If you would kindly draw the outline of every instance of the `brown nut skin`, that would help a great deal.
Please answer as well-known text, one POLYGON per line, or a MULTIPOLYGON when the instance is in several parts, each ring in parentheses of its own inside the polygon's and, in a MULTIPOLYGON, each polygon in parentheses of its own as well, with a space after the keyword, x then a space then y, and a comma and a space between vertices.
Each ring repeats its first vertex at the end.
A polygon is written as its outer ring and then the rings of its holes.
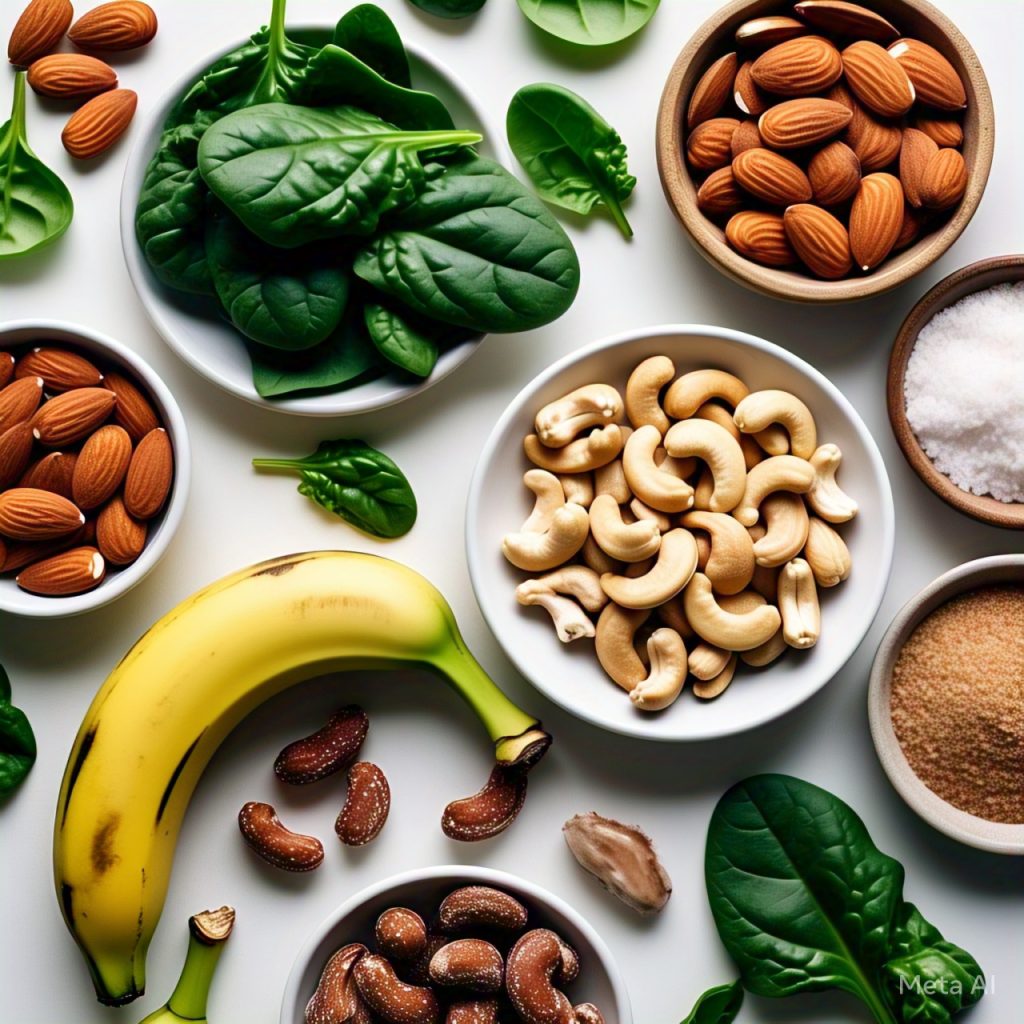
POLYGON ((369 953, 361 957, 354 969, 354 978, 360 994, 373 1013, 388 1024, 439 1024, 441 1012, 437 998, 429 988, 406 984, 400 980, 388 960, 375 954, 369 953))
POLYGON ((362 846, 376 838, 386 823, 390 807, 390 789, 383 772, 378 766, 370 762, 358 762, 349 769, 347 799, 335 823, 335 831, 341 841, 350 846, 362 846))
POLYGON ((506 970, 506 990, 516 1012, 526 1024, 575 1024, 575 1013, 569 999, 554 985, 561 982, 566 945, 554 932, 547 929, 534 929, 521 936, 508 955, 506 970))
POLYGON ((504 963, 500 953, 491 943, 475 938, 464 938, 448 943, 436 952, 429 965, 430 981, 437 986, 458 988, 475 994, 486 995, 500 991, 504 977, 504 963))
POLYGON ((605 1024, 605 1019, 599 1009, 592 1003, 577 1004, 574 1008, 574 1021, 578 1024, 605 1024))
POLYGON ((281 781, 291 785, 304 785, 324 778, 350 765, 358 754, 368 732, 368 718, 362 709, 354 705, 349 705, 334 713, 326 725, 312 734, 288 745, 280 752, 274 764, 274 772, 281 781))
POLYGON ((413 961, 423 955, 427 948, 428 942, 427 929, 422 917, 414 911, 403 907, 393 907, 385 911, 378 917, 375 927, 375 936, 378 948, 381 954, 390 959, 402 961, 413 961))
POLYGON ((454 891, 443 900, 438 911, 438 923, 446 932, 455 933, 493 928, 511 931, 520 931, 527 925, 528 913, 524 905, 507 893, 491 887, 478 885, 464 887, 454 891))
POLYGON ((474 795, 454 801, 448 804, 442 817, 442 830, 449 838, 466 842, 480 841, 498 835, 511 825, 524 805, 527 788, 527 768, 516 765, 495 764, 484 787, 474 795))
POLYGON ((250 802, 243 806, 238 816, 239 829, 248 846, 266 862, 280 869, 292 872, 305 872, 315 869, 322 863, 324 856, 323 846, 317 838, 291 832, 280 821, 273 807, 268 803, 250 802))
POLYGON ((324 967, 317 988, 307 1004, 304 1017, 305 1024, 344 1024, 357 1018, 362 1002, 353 975, 355 964, 369 951, 363 944, 353 943, 345 946, 335 952, 324 967))
POLYGON ((408 963, 399 963, 397 970, 402 980, 415 985, 430 986, 429 966, 434 954, 451 940, 449 936, 428 932, 425 949, 418 958, 408 963))
POLYGON ((478 999, 456 1002, 449 1006, 445 1020, 445 1024, 498 1024, 499 1004, 497 999, 478 999))

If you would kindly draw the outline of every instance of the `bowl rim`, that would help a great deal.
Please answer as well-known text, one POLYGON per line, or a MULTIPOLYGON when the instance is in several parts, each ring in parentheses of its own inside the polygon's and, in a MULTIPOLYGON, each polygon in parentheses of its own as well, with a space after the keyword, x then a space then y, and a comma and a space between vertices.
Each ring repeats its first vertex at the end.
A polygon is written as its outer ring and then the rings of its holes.
MULTIPOLYGON (((149 320, 165 344, 195 372, 220 389, 259 408, 286 414, 310 417, 336 417, 361 414, 391 407, 428 389, 461 367, 477 350, 487 335, 476 335, 444 352, 432 375, 424 380, 406 385, 398 384, 376 397, 357 397, 361 387, 319 394, 266 399, 258 395, 250 380, 243 382, 210 366, 202 354, 202 345, 195 348, 179 337, 164 309, 169 304, 150 275, 135 238, 134 215, 143 174, 152 152, 148 140, 162 123, 171 104, 208 66, 245 42, 240 38, 205 56, 175 78, 143 115, 125 165, 119 200, 119 226, 123 256, 133 288, 149 320)), ((511 161, 502 130, 459 75, 424 46, 403 40, 408 55, 446 80, 480 126, 496 162, 508 170, 511 161)), ((334 23, 303 21, 288 25, 289 32, 296 34, 330 31, 334 23)))
POLYGON ((971 44, 950 18, 926 0, 897 0, 929 20, 954 49, 964 55, 965 74, 975 93, 978 119, 977 146, 968 193, 940 229, 906 249, 904 254, 916 254, 898 267, 883 265, 868 276, 829 281, 760 265, 739 255, 717 238, 705 237, 704 225, 712 224, 696 207, 696 187, 682 159, 682 112, 684 107, 683 82, 700 48, 729 22, 759 0, 734 0, 705 19, 676 57, 666 79, 657 113, 655 143, 658 169, 665 198, 697 251, 727 277, 753 290, 787 301, 822 304, 857 301, 882 294, 908 281, 940 258, 962 234, 980 205, 990 173, 994 150, 995 112, 986 74, 971 44))
POLYGON ((944 572, 907 601, 895 616, 879 643, 870 672, 867 700, 870 731, 877 757, 892 786, 907 805, 932 827, 958 842, 989 852, 1008 855, 1024 855, 1024 825, 992 822, 956 808, 928 788, 913 771, 896 737, 889 711, 892 670, 899 653, 910 634, 931 612, 951 598, 982 586, 998 584, 997 579, 981 579, 992 570, 1014 570, 1024 584, 1024 554, 1007 553, 975 559, 958 565, 944 572))
POLYGON ((342 902, 316 926, 299 949, 288 975, 281 1003, 280 1024, 296 1024, 290 1011, 298 999, 302 975, 325 936, 343 920, 361 906, 402 885, 452 878, 473 884, 484 884, 516 891, 570 921, 586 938, 593 948, 607 976, 615 997, 619 1024, 632 1024, 633 1019, 627 984, 607 944, 587 919, 565 900, 538 884, 506 871, 488 867, 450 863, 403 871, 370 884, 342 902))
MULTIPOLYGON (((0 588, 0 612, 31 618, 48 619, 67 618, 103 607, 125 594, 144 579, 163 557, 183 518, 190 488, 191 468, 191 446, 185 418, 172 392, 153 367, 136 352, 102 332, 70 321, 33 318, 0 322, 0 342, 14 332, 30 331, 42 340, 55 332, 76 337, 95 346, 129 368, 160 409, 164 426, 169 432, 175 456, 175 475, 159 527, 136 561, 94 589, 81 594, 58 598, 48 598, 17 590, 18 601, 11 601, 4 588, 0 588)), ((59 343, 74 347, 75 342, 66 340, 59 343)), ((14 343, 20 345, 31 341, 27 338, 14 343)))
POLYGON ((643 740, 668 743, 702 742, 741 734, 785 716, 825 687, 843 668, 858 649, 878 615, 892 569, 895 535, 895 509, 891 485, 880 450, 866 425, 848 398, 818 369, 782 346, 739 330, 706 324, 665 323, 642 326, 600 338, 559 358, 527 382, 509 402, 492 429, 478 457, 470 483, 466 507, 465 541, 468 569, 477 604, 495 640, 519 673, 547 698, 573 716, 605 730, 643 740), (569 703, 557 687, 539 682, 529 673, 518 651, 507 647, 487 601, 483 597, 483 554, 477 543, 475 525, 480 519, 484 472, 495 457, 501 437, 532 395, 577 363, 597 353, 649 337, 670 335, 699 336, 723 339, 761 351, 806 375, 829 396, 860 438, 869 458, 870 472, 879 485, 884 520, 878 525, 884 571, 876 577, 870 598, 873 611, 842 662, 797 701, 753 722, 734 728, 724 726, 696 737, 682 737, 641 731, 628 715, 612 724, 591 713, 588 707, 569 703))
POLYGON ((887 373, 886 394, 888 415, 894 436, 906 460, 917 475, 933 492, 954 509, 981 522, 1008 529, 1024 529, 1024 502, 1003 502, 988 495, 977 495, 962 489, 937 469, 920 444, 908 420, 904 393, 906 369, 921 330, 939 313, 970 294, 975 294, 999 283, 1024 282, 1024 254, 1009 254, 975 261, 946 276, 920 297, 908 313, 898 331, 891 350, 887 373), (994 271, 1007 271, 1005 280, 985 283, 980 280, 994 271), (962 286, 978 281, 977 286, 964 291, 962 286))

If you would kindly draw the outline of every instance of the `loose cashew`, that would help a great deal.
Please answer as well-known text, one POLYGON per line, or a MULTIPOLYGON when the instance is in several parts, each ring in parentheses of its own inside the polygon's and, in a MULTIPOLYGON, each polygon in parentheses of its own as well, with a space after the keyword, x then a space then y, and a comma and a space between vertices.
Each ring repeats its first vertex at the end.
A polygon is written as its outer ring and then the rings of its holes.
POLYGON ((813 511, 823 519, 831 523, 841 523, 849 521, 856 516, 858 509, 857 502, 847 495, 839 486, 835 478, 842 459, 841 450, 834 444, 824 444, 813 453, 809 460, 814 472, 813 484, 807 494, 807 500, 813 511))
MULTIPOLYGON (((817 447, 817 433, 814 419, 808 407, 797 397, 784 390, 764 390, 749 394, 736 407, 733 420, 742 432, 755 435, 775 424, 783 425, 788 435, 788 451, 797 457, 809 459, 817 447)), ((774 455, 784 453, 775 450, 777 437, 773 435, 766 435, 762 445, 774 455)))
POLYGON ((784 636, 781 626, 772 637, 762 645, 740 654, 741 661, 748 666, 757 668, 764 667, 776 660, 789 649, 784 636))
POLYGON ((666 626, 674 630, 685 639, 692 639, 695 635, 693 630, 685 616, 681 597, 677 596, 657 608, 656 613, 661 622, 666 626))
POLYGON ((590 528, 595 541, 606 554, 620 561, 639 562, 654 555, 661 546, 661 534, 657 524, 650 520, 641 520, 628 524, 623 521, 620 509, 613 497, 607 494, 599 494, 593 501, 590 511, 590 528))
POLYGON ((531 469, 524 474, 523 481, 525 485, 535 496, 535 506, 529 517, 522 525, 521 531, 542 533, 548 530, 555 512, 565 505, 566 501, 562 485, 557 477, 545 470, 531 469))
POLYGON ((544 533, 522 532, 507 534, 502 543, 502 550, 507 560, 519 568, 529 571, 541 571, 555 568, 570 560, 583 546, 589 531, 589 518, 586 510, 577 505, 567 504, 554 513, 550 527, 544 533))
POLYGON ((847 546, 842 537, 827 523, 816 517, 811 516, 804 555, 811 568, 818 586, 827 588, 835 586, 849 577, 852 564, 851 557, 847 546))
POLYGON ((655 452, 661 444, 661 435, 654 426, 646 425, 635 430, 629 438, 623 451, 622 466, 629 486, 633 493, 648 505, 662 512, 673 513, 684 511, 693 505, 693 487, 673 474, 658 467, 654 460, 655 452))
POLYGON ((735 594, 743 590, 750 584, 755 568, 755 546, 747 530, 733 517, 724 513, 696 510, 685 514, 680 521, 682 526, 691 530, 706 531, 710 538, 710 554, 701 571, 709 577, 715 590, 722 594, 735 594))
MULTIPOLYGON (((626 479, 620 459, 616 459, 594 471, 595 494, 610 494, 621 505, 625 504, 632 498, 632 493, 626 479)), ((633 432, 630 427, 620 427, 624 448, 633 432)))
POLYGON ((669 428, 670 423, 660 403, 660 393, 663 387, 671 381, 675 375, 674 363, 666 356, 652 356, 640 363, 629 376, 625 391, 625 407, 628 420, 635 429, 647 425, 655 426, 662 436, 669 428))
POLYGON ((601 577, 601 584, 611 600, 624 607, 635 609, 650 609, 662 604, 678 594, 688 583, 696 570, 697 550, 693 536, 685 529, 675 529, 663 536, 654 567, 642 576, 632 578, 622 575, 607 574, 601 577))
POLYGON ((596 627, 595 652, 603 669, 613 681, 628 692, 633 690, 647 675, 646 668, 634 648, 633 644, 635 635, 650 615, 650 610, 627 609, 610 602, 601 613, 596 627))
POLYGON ((629 509, 638 521, 649 520, 655 523, 661 532, 668 532, 672 527, 671 518, 666 514, 654 509, 647 505, 638 498, 633 498, 629 504, 629 509))
POLYGON ((558 478, 561 483, 566 502, 571 502, 588 509, 595 494, 594 478, 592 473, 582 473, 580 474, 563 474, 558 478))
POLYGON ((548 448, 541 442, 536 434, 529 434, 524 440, 524 450, 528 459, 539 467, 555 474, 565 474, 589 472, 613 461, 623 449, 623 435, 617 424, 610 424, 557 449, 548 448))
POLYGON ((584 637, 594 637, 595 627, 578 603, 571 598, 554 593, 537 580, 529 580, 519 585, 516 590, 517 601, 523 606, 538 606, 544 608, 552 618, 559 640, 565 644, 584 637))
POLYGON ((815 479, 815 470, 809 461, 790 455, 771 456, 757 465, 746 476, 746 486, 741 500, 732 513, 744 526, 751 527, 758 522, 760 505, 767 496, 777 491, 787 491, 801 494, 809 491, 815 479))
POLYGON ((753 544, 754 556, 758 565, 771 568, 781 565, 797 555, 803 548, 808 536, 809 519, 803 498, 799 495, 783 491, 778 491, 767 496, 761 503, 760 512, 766 527, 765 535, 753 544))
POLYGON ((813 574, 807 561, 797 557, 785 565, 781 571, 778 584, 778 606, 782 617, 783 633, 787 645, 805 650, 815 645, 820 634, 821 621, 820 610, 813 574))
POLYGON ((608 599, 600 585, 600 578, 597 572, 583 565, 566 565, 533 581, 556 593, 573 597, 589 612, 596 613, 604 607, 608 599))
POLYGON ((714 369, 703 369, 686 373, 675 381, 669 388, 665 396, 664 407, 668 415, 674 419, 683 420, 693 416, 700 406, 713 399, 720 399, 733 408, 750 392, 747 386, 737 377, 725 371, 714 369))
POLYGON ((744 613, 731 612, 722 607, 714 596, 711 582, 706 575, 698 573, 691 579, 684 592, 684 607, 687 619, 697 634, 707 642, 731 651, 749 650, 763 643, 773 635, 781 623, 780 613, 775 607, 765 604, 744 613))
POLYGON ((710 420, 692 419, 673 425, 665 436, 664 445, 669 456, 678 458, 696 455, 706 463, 714 479, 714 488, 709 504, 710 511, 727 512, 733 509, 743 497, 746 477, 746 467, 742 450, 737 442, 725 428, 710 420))
POLYGON ((732 653, 723 671, 708 681, 695 681, 692 687, 694 695, 703 700, 709 700, 721 695, 732 682, 737 665, 737 655, 732 653))
POLYGON ((682 691, 687 676, 687 654, 683 640, 673 629, 661 628, 654 631, 646 643, 650 666, 649 675, 629 692, 630 701, 640 710, 649 711, 662 710, 674 702, 682 691))
POLYGON ((583 431, 593 427, 621 422, 623 415, 623 404, 619 392, 611 385, 596 383, 581 387, 542 408, 537 414, 535 420, 535 431, 541 442, 552 449, 566 446, 583 431))
POLYGON ((690 651, 688 661, 689 673, 699 680, 708 681, 719 675, 727 666, 733 653, 702 641, 690 651))

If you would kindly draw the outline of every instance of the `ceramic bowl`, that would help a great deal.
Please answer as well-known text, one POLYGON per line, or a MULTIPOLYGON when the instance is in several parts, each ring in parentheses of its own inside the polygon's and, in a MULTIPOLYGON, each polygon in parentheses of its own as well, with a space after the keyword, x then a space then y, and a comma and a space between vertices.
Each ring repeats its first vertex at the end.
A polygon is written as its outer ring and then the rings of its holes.
POLYGON ((151 522, 146 548, 134 563, 122 570, 109 567, 106 579, 96 588, 86 593, 63 597, 44 597, 21 590, 10 576, 0 576, 0 611, 36 618, 57 618, 75 615, 104 606, 124 594, 142 580, 162 558, 184 514, 189 488, 191 468, 190 444, 185 420, 171 392, 152 368, 132 350, 101 333, 74 324, 56 321, 22 320, 0 324, 0 350, 8 351, 35 344, 52 343, 77 351, 102 363, 121 369, 140 386, 154 407, 171 440, 175 456, 175 475, 171 491, 163 509, 151 522))
MULTIPOLYGON (((469 358, 479 345, 481 335, 445 350, 430 377, 418 383, 391 372, 364 384, 334 392, 272 399, 261 398, 254 388, 250 361, 241 335, 225 320, 213 300, 200 296, 191 296, 166 287, 152 274, 135 239, 135 211, 147 164, 157 144, 164 121, 180 95, 211 63, 243 43, 241 39, 205 57, 180 77, 160 101, 142 115, 124 177, 120 203, 122 245, 130 277, 153 324, 168 345, 199 374, 231 394, 260 407, 304 416, 338 416, 365 412, 389 406, 418 394, 448 375, 469 358)), ((507 164, 503 125, 485 112, 471 91, 447 67, 423 49, 407 44, 414 87, 433 92, 448 106, 457 125, 482 132, 484 140, 477 148, 481 153, 507 164)), ((289 35, 297 41, 313 44, 328 42, 332 28, 303 26, 289 29, 289 35)))
POLYGON ((958 487, 945 475, 937 470, 919 443, 907 418, 904 389, 906 369, 920 331, 936 314, 967 296, 999 284, 1024 282, 1024 255, 1010 255, 978 261, 955 272, 938 283, 917 302, 901 326, 890 356, 887 384, 888 413, 894 434, 909 464, 930 489, 955 509, 985 523, 1012 529, 1024 529, 1024 503, 1011 503, 1000 501, 988 495, 975 495, 958 487))
POLYGON ((951 61, 963 81, 969 101, 963 119, 964 143, 962 150, 970 174, 966 194, 947 220, 907 249, 889 258, 873 274, 836 281, 821 280, 795 270, 768 268, 742 257, 726 243, 724 230, 696 207, 696 187, 684 160, 684 113, 694 86, 708 66, 722 54, 736 49, 734 34, 737 27, 749 19, 772 14, 789 14, 789 6, 777 0, 736 0, 722 7, 698 29, 674 62, 664 89, 657 121, 657 157, 665 196, 699 252, 723 273, 751 289, 773 297, 802 302, 825 303, 857 300, 881 294, 903 283, 936 261, 958 238, 975 213, 987 183, 994 145, 994 112, 988 83, 976 53, 951 20, 925 0, 872 0, 866 5, 892 21, 904 34, 932 45, 951 61))
POLYGON ((1024 825, 992 822, 954 807, 928 788, 913 771, 896 737, 890 714, 891 682, 892 672, 900 651, 914 629, 935 609, 957 595, 986 586, 1009 583, 1024 584, 1024 554, 1008 554, 983 558, 959 565, 936 579, 907 603, 897 615, 883 637, 873 663, 868 694, 868 709, 871 734, 878 757, 892 785, 910 808, 937 830, 964 844, 994 853, 1024 855, 1024 825))
POLYGON ((304 1009, 316 986, 327 959, 342 945, 358 941, 372 946, 375 920, 385 910, 396 905, 412 908, 429 920, 444 896, 464 885, 487 885, 509 892, 529 909, 529 927, 549 927, 563 937, 580 955, 580 975, 567 993, 575 1004, 591 1001, 602 1010, 606 1024, 633 1024, 626 984, 604 941, 579 913, 560 898, 530 882, 502 871, 463 865, 449 865, 416 870, 394 876, 364 889, 336 909, 313 933, 298 954, 286 984, 280 1015, 280 1024, 304 1024, 304 1009))
POLYGON ((651 740, 692 741, 738 733, 774 719, 808 699, 840 670, 864 637, 880 605, 892 563, 895 512, 888 478, 875 441, 849 401, 816 369, 783 348, 741 332, 712 326, 667 325, 639 329, 591 344, 563 358, 526 385, 501 416, 484 447, 471 484, 467 514, 467 545, 470 574, 479 604, 497 640, 521 673, 549 698, 573 714, 603 728, 651 740), (687 691, 669 708, 660 713, 638 712, 598 665, 591 640, 562 645, 542 609, 519 607, 513 591, 526 575, 507 563, 500 550, 503 534, 519 529, 533 504, 521 477, 529 467, 521 446, 540 407, 581 385, 601 381, 622 388, 635 365, 655 353, 669 355, 679 373, 703 367, 719 367, 740 376, 752 390, 780 387, 800 397, 815 415, 820 440, 836 443, 844 453, 840 477, 843 488, 859 502, 860 514, 841 529, 852 555, 853 571, 845 584, 822 591, 822 636, 810 651, 791 653, 765 671, 743 670, 721 698, 701 704, 687 691))

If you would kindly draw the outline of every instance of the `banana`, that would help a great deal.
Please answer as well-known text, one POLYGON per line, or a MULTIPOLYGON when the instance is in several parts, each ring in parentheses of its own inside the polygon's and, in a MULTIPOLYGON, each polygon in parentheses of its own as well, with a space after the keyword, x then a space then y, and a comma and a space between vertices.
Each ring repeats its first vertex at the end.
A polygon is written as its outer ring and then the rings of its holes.
POLYGON ((351 552, 325 551, 286 556, 245 569, 194 594, 158 621, 123 658, 94 698, 71 751, 58 802, 54 838, 55 888, 66 924, 84 954, 100 1001, 114 1006, 130 1002, 144 991, 146 954, 165 900, 178 832, 193 791, 209 759, 232 728, 258 704, 305 678, 341 669, 421 664, 447 677, 480 718, 495 745, 497 764, 530 765, 542 756, 551 740, 537 723, 508 700, 467 650, 446 600, 428 581, 407 567, 381 557, 351 552))

